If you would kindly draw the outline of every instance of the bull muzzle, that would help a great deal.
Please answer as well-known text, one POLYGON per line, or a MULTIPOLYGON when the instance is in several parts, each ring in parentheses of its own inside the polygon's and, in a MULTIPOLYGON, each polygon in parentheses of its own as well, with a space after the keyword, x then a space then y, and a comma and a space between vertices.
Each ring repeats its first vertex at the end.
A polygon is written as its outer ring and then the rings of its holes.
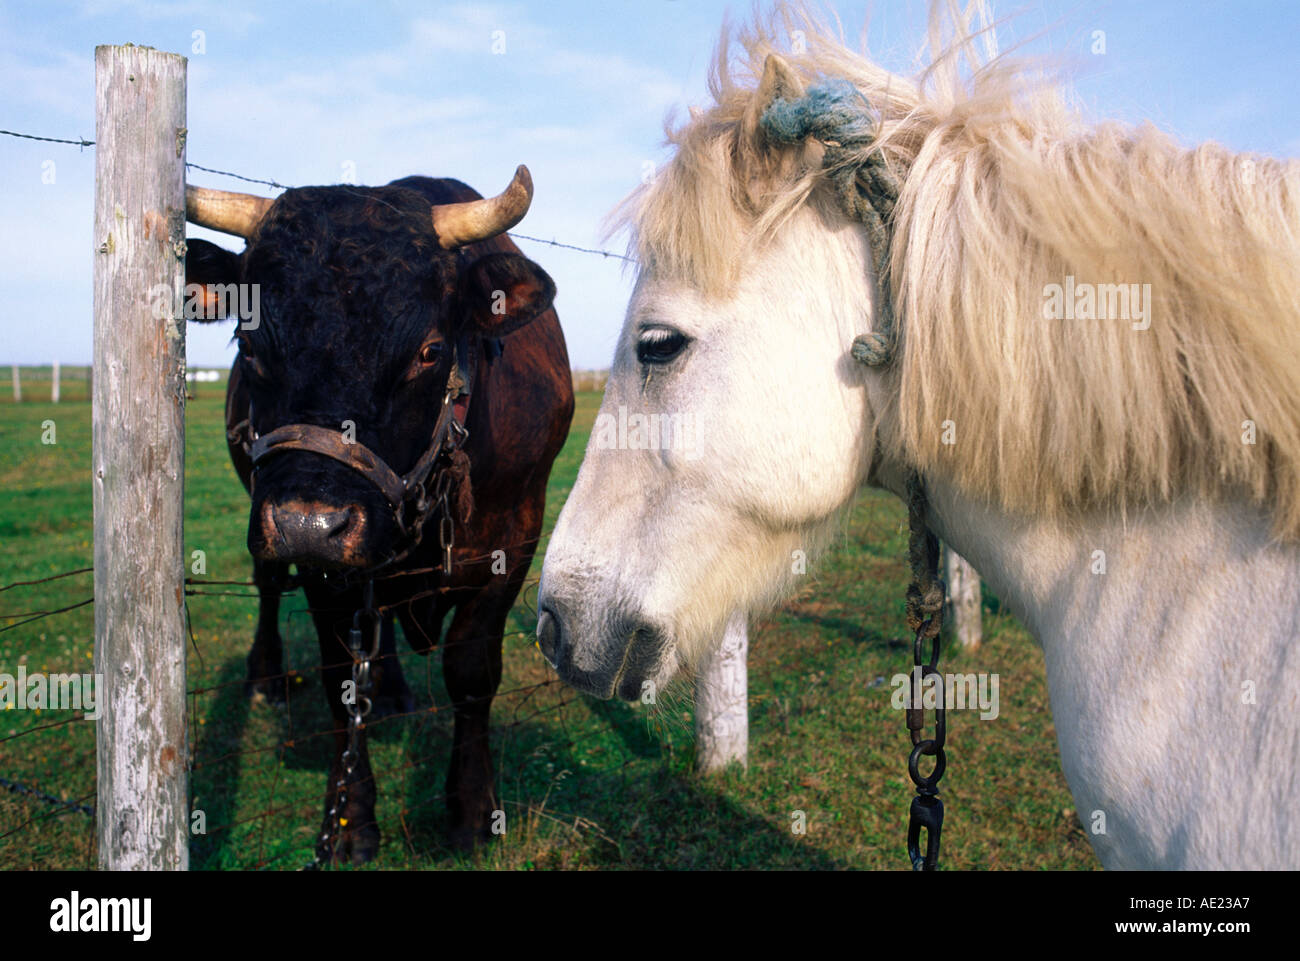
POLYGON ((334 506, 316 502, 296 500, 282 503, 266 501, 261 504, 255 524, 250 525, 249 549, 258 559, 293 563, 322 568, 358 568, 368 566, 369 562, 363 549, 363 537, 367 516, 361 505, 334 506))

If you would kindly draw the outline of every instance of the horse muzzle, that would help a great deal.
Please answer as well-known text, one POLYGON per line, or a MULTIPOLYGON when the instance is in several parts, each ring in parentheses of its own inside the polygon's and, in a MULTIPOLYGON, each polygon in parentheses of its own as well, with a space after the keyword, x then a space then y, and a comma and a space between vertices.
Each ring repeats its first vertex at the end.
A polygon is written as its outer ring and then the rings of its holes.
POLYGON ((549 598, 540 608, 537 629, 537 646, 562 681, 580 691, 606 700, 616 696, 629 701, 649 698, 652 703, 669 645, 668 634, 647 621, 633 617, 616 617, 608 630, 582 630, 561 604, 549 598))

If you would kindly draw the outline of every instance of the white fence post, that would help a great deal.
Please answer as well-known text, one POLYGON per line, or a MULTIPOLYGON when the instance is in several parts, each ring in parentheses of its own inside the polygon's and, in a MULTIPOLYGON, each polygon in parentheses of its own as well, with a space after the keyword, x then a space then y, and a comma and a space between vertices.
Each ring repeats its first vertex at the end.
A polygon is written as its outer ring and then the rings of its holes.
POLYGON ((748 730, 747 660, 748 643, 747 624, 744 614, 735 614, 728 623, 721 646, 702 664, 697 680, 695 704, 696 750, 697 768, 702 771, 715 771, 735 761, 747 766, 748 730))
POLYGON ((978 647, 982 639, 982 612, 981 585, 979 575, 969 563, 945 544, 943 548, 944 575, 947 591, 945 618, 962 648, 971 649, 978 647))
POLYGON ((184 275, 186 58, 141 46, 98 46, 95 51, 96 129, 94 243, 93 494, 94 524, 95 669, 102 683, 97 737, 98 849, 101 869, 187 869, 189 825, 183 529, 185 327, 170 307, 184 275))
POLYGON ((60 366, 59 361, 55 360, 52 366, 52 375, 51 402, 57 404, 60 400, 60 366))
POLYGON ((19 368, 16 364, 12 366, 12 381, 14 402, 18 404, 22 400, 20 376, 19 368))

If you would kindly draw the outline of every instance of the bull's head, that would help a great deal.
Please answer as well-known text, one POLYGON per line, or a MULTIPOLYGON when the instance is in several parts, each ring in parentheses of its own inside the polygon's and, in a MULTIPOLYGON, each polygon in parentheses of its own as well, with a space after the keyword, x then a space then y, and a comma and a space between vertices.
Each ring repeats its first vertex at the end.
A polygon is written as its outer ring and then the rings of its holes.
MULTIPOLYGON (((249 394, 251 433, 262 436, 291 424, 325 429, 344 447, 351 442, 399 475, 410 471, 425 453, 449 388, 455 345, 468 337, 498 338, 528 323, 551 308, 555 290, 550 277, 501 235, 525 216, 533 194, 529 172, 521 165, 508 189, 495 198, 482 199, 458 182, 410 178, 377 189, 345 186, 291 189, 275 200, 193 187, 187 190, 187 219, 197 224, 246 238, 241 255, 201 240, 189 240, 187 289, 204 297, 208 320, 239 313, 237 371, 249 394)), ((257 463, 247 547, 258 558, 325 568, 368 568, 392 557, 405 536, 392 501, 379 484, 345 460, 308 449, 292 449, 257 463)))

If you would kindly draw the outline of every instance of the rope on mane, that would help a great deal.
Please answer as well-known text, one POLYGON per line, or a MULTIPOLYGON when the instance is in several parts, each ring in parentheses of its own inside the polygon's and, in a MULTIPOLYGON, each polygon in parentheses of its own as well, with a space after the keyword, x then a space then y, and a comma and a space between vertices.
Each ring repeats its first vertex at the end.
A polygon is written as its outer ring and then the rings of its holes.
POLYGON ((865 225, 881 292, 879 329, 854 340, 851 352, 855 360, 870 366, 882 366, 892 359, 895 343, 895 329, 889 271, 889 229, 899 193, 899 180, 888 168, 881 150, 866 152, 876 138, 876 125, 869 105, 860 91, 846 79, 835 79, 810 87, 805 95, 795 99, 775 98, 762 114, 759 125, 773 143, 795 145, 810 137, 821 141, 826 147, 823 162, 844 212, 865 225))

